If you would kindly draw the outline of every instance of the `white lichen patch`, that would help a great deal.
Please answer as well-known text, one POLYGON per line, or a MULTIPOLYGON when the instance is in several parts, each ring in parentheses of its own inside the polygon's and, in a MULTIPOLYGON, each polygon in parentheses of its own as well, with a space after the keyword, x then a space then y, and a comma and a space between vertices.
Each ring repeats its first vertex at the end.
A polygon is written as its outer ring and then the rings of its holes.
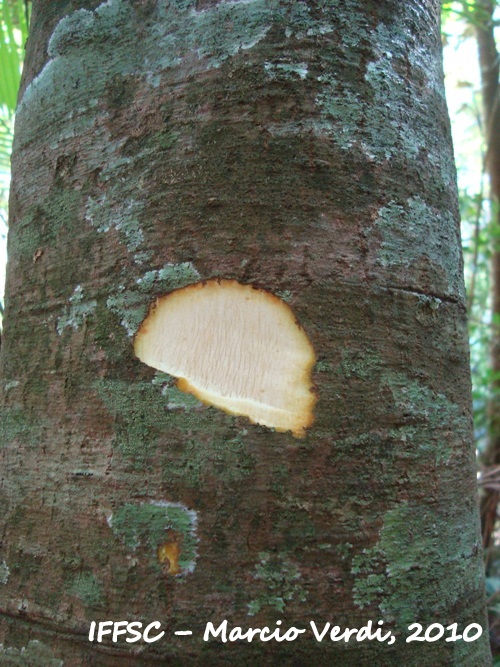
POLYGON ((333 25, 329 23, 322 23, 320 22, 313 27, 311 27, 306 30, 306 34, 308 37, 313 36, 321 36, 327 34, 332 33, 335 29, 333 25))
MULTIPOLYGON (((308 119, 295 122, 280 122, 270 123, 266 128, 272 136, 281 137, 293 137, 307 134, 321 137, 332 134, 334 125, 330 120, 322 119, 323 120, 308 119)), ((352 141, 348 144, 352 146, 352 141)))
POLYGON ((79 284, 75 289, 73 295, 69 298, 70 306, 66 308, 65 313, 57 320, 57 331, 60 336, 66 327, 71 327, 76 330, 85 322, 86 318, 90 316, 95 310, 97 306, 96 300, 84 301, 83 294, 83 289, 79 284))
MULTIPOLYGON (((77 9, 61 19, 54 29, 48 45, 48 60, 40 72, 28 85, 21 98, 16 115, 16 151, 20 151, 42 137, 54 153, 49 163, 55 162, 57 154, 78 143, 78 154, 88 173, 98 174, 99 186, 87 199, 85 218, 100 234, 114 229, 137 264, 146 264, 153 257, 146 245, 146 235, 143 223, 148 180, 161 152, 181 150, 186 145, 185 124, 166 121, 162 131, 152 130, 149 142, 145 136, 133 146, 109 134, 110 119, 118 108, 128 107, 131 113, 138 113, 146 101, 153 97, 151 89, 161 86, 167 77, 170 86, 174 68, 186 66, 189 71, 203 72, 220 66, 228 60, 270 38, 271 27, 276 26, 291 35, 320 35, 331 30, 325 15, 312 11, 303 3, 281 3, 276 0, 247 0, 212 3, 198 12, 196 0, 157 1, 152 20, 142 21, 138 16, 137 3, 127 0, 107 0, 93 9, 77 9), (144 173, 144 181, 136 176, 144 173)), ((308 65, 301 63, 278 63, 275 75, 306 78, 308 65)))
POLYGON ((200 279, 200 275, 191 262, 183 262, 185 263, 173 264, 171 263, 165 264, 162 268, 149 271, 136 281, 141 291, 148 294, 155 284, 161 284, 163 289, 175 289, 200 279))
POLYGON ((156 295, 163 294, 185 286, 200 279, 200 275, 191 262, 185 262, 176 264, 170 263, 165 264, 162 268, 150 270, 136 280, 136 287, 127 290, 123 284, 119 286, 117 292, 109 296, 107 300, 108 309, 120 316, 120 323, 126 330, 129 336, 134 336, 146 315, 149 305, 156 295))
POLYGON ((19 387, 20 381, 18 380, 11 380, 4 385, 4 390, 6 393, 12 389, 17 387, 18 385, 19 387))
POLYGON ((8 581, 10 575, 10 571, 5 561, 0 562, 0 584, 6 584, 8 581))
MULTIPOLYGON (((141 25, 140 40, 134 19, 134 4, 128 0, 108 0, 92 10, 79 9, 62 18, 56 26, 49 41, 48 52, 50 58, 38 76, 33 79, 24 93, 18 112, 22 115, 27 106, 50 103, 50 94, 57 89, 65 97, 73 94, 67 80, 68 72, 85 75, 79 84, 92 85, 94 94, 88 97, 93 100, 115 74, 140 76, 158 86, 157 75, 179 64, 187 54, 198 54, 201 69, 215 68, 240 51, 250 49, 266 38, 273 23, 277 22, 285 28, 287 35, 296 37, 323 35, 333 31, 333 26, 324 18, 313 15, 306 4, 297 2, 282 6, 278 2, 265 0, 235 0, 219 3, 197 10, 195 0, 186 0, 182 2, 158 2, 157 12, 158 20, 141 25), (95 67, 96 51, 101 60, 106 55, 106 69, 95 67), (78 72, 69 66, 69 61, 78 66, 78 72), (94 49, 87 49, 90 43, 94 49)), ((78 99, 83 99, 79 90, 78 99)))
MULTIPOLYGON (((401 143, 405 153, 416 160, 424 149, 433 164, 444 164, 447 159, 445 141, 429 141, 426 106, 434 109, 438 103, 445 105, 440 62, 435 59, 433 51, 418 44, 418 40, 402 25, 397 25, 391 30, 384 23, 380 23, 373 33, 372 43, 377 57, 367 64, 365 78, 371 89, 373 98, 377 106, 385 111, 382 120, 393 132, 386 131, 386 150, 391 156, 400 150, 401 143), (413 105, 407 109, 411 112, 403 114, 399 111, 408 105, 408 84, 404 72, 408 71, 400 65, 408 58, 412 68, 411 78, 420 82, 418 93, 413 105)), ((371 131, 370 145, 373 152, 378 136, 375 125, 371 131)), ((443 168, 442 173, 449 181, 449 175, 454 170, 443 168)))
POLYGON ((249 49, 263 39, 269 31, 274 12, 265 0, 252 0, 248 2, 224 2, 197 12, 194 0, 172 3, 158 2, 158 16, 165 21, 157 21, 143 25, 140 41, 133 31, 133 3, 126 0, 108 0, 93 10, 79 9, 64 17, 57 24, 49 41, 48 48, 49 60, 38 76, 34 78, 24 93, 20 107, 21 114, 26 106, 33 103, 50 88, 54 88, 59 80, 67 72, 67 61, 79 51, 85 60, 94 56, 84 52, 89 43, 99 48, 112 43, 114 48, 109 55, 105 72, 100 67, 99 74, 104 84, 107 77, 113 75, 115 68, 114 58, 120 59, 122 74, 135 74, 151 78, 164 69, 178 64, 187 53, 197 52, 208 68, 220 66, 222 62, 242 49, 249 49), (182 30, 173 31, 172 26, 177 24, 181 18, 183 25, 182 30), (120 58, 123 47, 130 49, 127 58, 120 58))
POLYGON ((88 197, 86 207, 85 218, 98 232, 103 233, 108 232, 111 227, 111 217, 101 218, 101 212, 104 207, 106 198, 105 194, 97 198, 88 197))
POLYGON ((245 41, 242 41, 241 44, 235 45, 231 54, 232 55, 236 54, 240 50, 248 50, 252 48, 265 38, 270 30, 270 26, 266 26, 258 33, 245 41))
POLYGON ((139 219, 144 207, 141 201, 130 199, 119 203, 108 205, 108 199, 104 196, 96 200, 89 197, 87 204, 85 218, 101 233, 109 232, 112 227, 118 231, 128 251, 132 253, 137 264, 143 264, 151 259, 152 251, 139 251, 144 240, 144 236, 139 219))
POLYGON ((203 405, 197 398, 178 389, 175 385, 175 377, 163 372, 157 372, 151 382, 152 386, 157 386, 161 388, 161 393, 166 399, 166 406, 167 410, 190 410, 199 408, 203 405))
POLYGON ((443 138, 429 132, 429 112, 444 104, 440 65, 431 49, 419 47, 411 29, 411 9, 404 10, 388 28, 382 21, 374 30, 368 26, 366 16, 352 0, 345 0, 346 7, 338 16, 335 35, 349 54, 351 67, 365 70, 365 86, 353 77, 345 77, 338 71, 332 70, 320 79, 322 85, 315 100, 323 122, 317 128, 344 150, 360 149, 374 161, 385 162, 404 152, 410 159, 418 160, 423 151, 428 155, 430 162, 440 167, 443 178, 449 179, 449 150, 443 147, 443 138), (368 34, 372 59, 367 64, 362 58, 361 38, 368 34), (367 99, 374 100, 371 105, 366 104, 367 99))
POLYGON ((126 241, 126 245, 129 251, 133 252, 137 250, 145 239, 139 223, 138 216, 139 212, 143 210, 143 204, 128 198, 123 205, 119 219, 114 223, 117 230, 123 232, 126 241))
POLYGON ((294 78, 298 77, 303 80, 307 78, 308 74, 308 67, 307 63, 280 63, 282 62, 277 63, 265 62, 264 67, 265 72, 273 79, 282 77, 283 78, 294 78))
MULTIPOLYGON (((261 0, 220 0, 219 5, 227 7, 232 7, 242 5, 246 5, 253 4, 261 0)), ((191 15, 200 15, 208 13, 214 9, 211 7, 207 7, 201 8, 191 7, 191 15)))
POLYGON ((460 243, 458 227, 451 212, 433 209, 419 197, 412 197, 402 204, 393 201, 378 210, 378 215, 370 231, 370 236, 375 233, 378 241, 377 262, 385 268, 391 268, 393 278, 401 276, 415 263, 423 263, 434 269, 441 290, 464 297, 462 279, 458 270, 460 263, 460 243))

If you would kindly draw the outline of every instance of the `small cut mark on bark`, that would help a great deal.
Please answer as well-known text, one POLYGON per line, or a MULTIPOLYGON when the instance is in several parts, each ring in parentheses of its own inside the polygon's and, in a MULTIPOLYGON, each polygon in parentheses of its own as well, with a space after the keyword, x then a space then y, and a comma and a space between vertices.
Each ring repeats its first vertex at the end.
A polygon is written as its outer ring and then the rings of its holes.
POLYGON ((181 552, 180 545, 176 542, 168 542, 159 546, 157 552, 158 562, 168 568, 167 573, 171 575, 176 575, 181 573, 181 569, 179 565, 179 559, 181 552))

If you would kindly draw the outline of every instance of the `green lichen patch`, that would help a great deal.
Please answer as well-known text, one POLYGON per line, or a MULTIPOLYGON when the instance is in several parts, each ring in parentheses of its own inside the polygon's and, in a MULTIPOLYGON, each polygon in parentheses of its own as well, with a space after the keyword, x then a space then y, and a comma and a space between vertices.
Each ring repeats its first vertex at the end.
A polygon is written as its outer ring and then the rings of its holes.
POLYGON ((165 480, 179 479, 190 486, 199 486, 200 482, 214 477, 229 484, 233 483, 249 475, 255 467, 255 461, 249 452, 243 438, 239 435, 234 437, 215 434, 212 438, 189 439, 182 451, 176 451, 174 456, 166 456, 163 465, 165 480))
POLYGON ((195 512, 178 503, 173 503, 165 501, 152 501, 148 503, 135 504, 127 503, 114 512, 108 522, 114 534, 130 549, 134 551, 142 547, 147 549, 152 559, 156 562, 158 549, 169 539, 169 532, 173 531, 182 537, 180 548, 179 565, 183 574, 193 571, 195 566, 197 538, 196 534, 197 522, 197 516, 195 512))
POLYGON ((57 325, 57 331, 60 336, 66 327, 70 327, 76 330, 83 325, 87 318, 94 313, 98 303, 94 300, 84 301, 83 288, 78 284, 69 300, 70 306, 66 308, 65 312, 62 316, 58 318, 57 325))
POLYGON ((356 576, 356 583, 353 592, 353 597, 355 604, 361 608, 368 606, 380 595, 384 594, 386 577, 384 571, 380 572, 381 568, 381 562, 380 555, 377 549, 368 549, 357 555, 352 559, 351 568, 351 573, 356 576))
POLYGON ((150 383, 154 386, 158 386, 162 388, 162 393, 164 393, 164 390, 174 382, 175 382, 175 378, 169 374, 161 371, 157 371, 154 377, 150 383))
POLYGON ((280 291, 276 291, 276 296, 277 296, 287 303, 291 303, 293 296, 292 292, 289 290, 282 290, 280 291))
MULTIPOLYGON (((429 470, 435 471, 439 468, 439 474, 450 482, 453 474, 453 465, 469 463, 467 449, 459 443, 469 443, 471 436, 471 426, 466 410, 443 394, 404 373, 383 370, 369 354, 368 365, 364 365, 363 354, 347 354, 336 370, 342 374, 347 373, 351 381, 362 382, 369 378, 373 389, 373 380, 377 380, 378 394, 383 397, 382 407, 385 415, 390 414, 390 420, 385 426, 339 438, 332 454, 332 460, 350 457, 354 448, 360 457, 365 457, 376 462, 385 477, 376 480, 384 485, 378 490, 380 494, 402 482, 400 478, 417 482, 424 466, 429 470)), ((373 469, 365 466, 359 473, 361 481, 373 486, 373 469)))
POLYGON ((271 488, 272 492, 278 496, 283 497, 286 491, 286 484, 289 478, 289 469, 287 465, 283 464, 280 464, 273 467, 271 471, 271 488))
POLYGON ((0 562, 0 584, 6 584, 8 581, 10 575, 10 571, 5 561, 0 562))
POLYGON ((26 647, 19 648, 6 647, 0 643, 0 652, 1 664, 6 667, 64 667, 63 660, 55 658, 53 652, 45 645, 37 640, 30 640, 26 647))
POLYGON ((162 450, 162 463, 165 479, 181 479, 194 486, 202 479, 214 477, 231 483, 249 474, 255 463, 244 443, 245 430, 234 435, 234 418, 214 409, 204 407, 199 401, 180 391, 172 384, 174 379, 158 374, 151 383, 130 383, 112 380, 99 380, 94 385, 98 395, 115 418, 115 445, 125 457, 131 460, 136 467, 142 469, 157 451, 159 440, 167 433, 187 432, 189 436, 184 445, 162 450))
POLYGON ((351 378, 351 377, 363 380, 372 380, 380 375, 382 367, 382 361, 379 355, 374 351, 368 349, 361 351, 344 350, 342 353, 342 359, 338 371, 344 377, 351 378))
POLYGON ((103 588, 101 583, 97 579, 92 572, 82 572, 76 576, 70 589, 70 593, 79 598, 86 607, 93 608, 98 608, 103 606, 104 602, 103 588))
MULTIPOLYGON (((390 508, 385 514, 377 545, 352 556, 351 572, 355 579, 352 599, 361 608, 377 606, 385 618, 395 621, 402 631, 414 619, 442 617, 450 623, 461 620, 447 616, 450 609, 464 609, 464 599, 480 600, 481 563, 477 553, 478 529, 475 502, 463 503, 455 486, 456 468, 470 462, 466 443, 470 441, 470 424, 466 411, 442 394, 403 373, 381 371, 379 383, 386 409, 391 401, 390 413, 395 427, 350 437, 350 446, 356 448, 357 455, 376 462, 378 473, 369 467, 367 477, 360 473, 360 485, 372 488, 363 514, 367 519, 374 489, 381 499, 385 496, 390 508), (436 482, 430 485, 426 499, 419 492, 418 481, 424 475, 436 476, 436 482), (394 507, 394 493, 405 493, 406 487, 412 495, 394 507)), ((346 448, 347 441, 337 442, 337 449, 346 448)))
POLYGON ((55 241, 63 232, 67 233, 75 230, 77 226, 78 216, 78 210, 80 205, 82 194, 78 189, 72 188, 55 188, 49 192, 42 204, 42 211, 47 221, 47 241, 55 241))
POLYGON ((187 410, 198 408, 202 405, 200 401, 192 395, 181 391, 170 382, 168 385, 163 385, 162 394, 166 397, 167 407, 170 410, 180 409, 187 410))
POLYGON ((75 189, 61 189, 56 187, 48 193, 40 204, 30 206, 24 216, 19 222, 13 235, 12 246, 10 251, 15 258, 28 256, 33 259, 37 251, 44 251, 49 247, 54 246, 62 237, 75 231, 78 219, 78 212, 81 200, 81 192, 75 189))
POLYGON ((284 612, 287 602, 294 600, 304 602, 308 594, 300 582, 301 574, 298 566, 285 556, 261 552, 259 556, 260 562, 256 564, 253 576, 258 582, 257 588, 259 595, 248 604, 248 615, 254 615, 264 608, 270 608, 280 612, 284 612))
POLYGON ((131 384, 121 381, 98 380, 95 385, 96 391, 116 420, 116 429, 115 444, 126 458, 131 458, 136 466, 141 467, 155 453, 158 434, 171 426, 165 400, 158 388, 148 383, 131 384))
POLYGON ((26 443, 36 445, 39 443, 43 426, 43 421, 34 422, 30 420, 22 410, 14 408, 3 408, 0 420, 0 448, 8 445, 12 442, 18 439, 26 443))
POLYGON ((475 505, 448 507, 444 505, 437 507, 419 505, 408 502, 403 502, 386 513, 378 544, 353 558, 351 571, 355 578, 353 593, 354 601, 361 607, 377 604, 385 619, 395 621, 402 630, 406 630, 407 625, 419 618, 440 618, 443 623, 461 620, 448 618, 451 609, 463 607, 463 600, 481 600, 482 564, 477 552, 478 529, 475 505))
POLYGON ((107 307, 120 317, 120 321, 130 336, 134 335, 147 314, 148 308, 155 297, 198 281, 201 277, 190 262, 175 264, 166 264, 161 268, 148 271, 142 277, 138 278, 134 287, 127 289, 121 284, 115 294, 110 295, 107 301, 107 307))
MULTIPOLYGON (((335 550, 342 560, 347 560, 350 556, 353 546, 351 543, 342 543, 336 546, 335 550)), ((322 548, 322 545, 319 545, 319 548, 322 548)), ((330 547, 330 545, 326 545, 326 547, 330 547)))
POLYGON ((321 372, 319 373, 327 372, 325 373, 331 372, 332 368, 330 363, 324 360, 320 360, 318 361, 317 361, 314 367, 314 371, 317 372, 321 372))
POLYGON ((387 373, 383 379, 381 387, 388 387, 393 395, 395 413, 400 416, 399 421, 401 425, 392 435, 399 435, 413 442, 421 447, 420 456, 427 452, 428 458, 433 457, 437 465, 444 464, 449 460, 453 453, 449 439, 444 436, 452 428, 456 437, 460 436, 463 442, 467 442, 470 436, 470 424, 467 414, 456 404, 451 401, 445 396, 414 380, 409 379, 404 373, 387 373), (420 424, 417 429, 414 424, 420 424))
POLYGON ((41 216, 39 207, 31 207, 18 223, 16 233, 11 235, 12 239, 10 253, 13 258, 27 257, 33 257, 38 249, 44 244, 41 222, 41 216))

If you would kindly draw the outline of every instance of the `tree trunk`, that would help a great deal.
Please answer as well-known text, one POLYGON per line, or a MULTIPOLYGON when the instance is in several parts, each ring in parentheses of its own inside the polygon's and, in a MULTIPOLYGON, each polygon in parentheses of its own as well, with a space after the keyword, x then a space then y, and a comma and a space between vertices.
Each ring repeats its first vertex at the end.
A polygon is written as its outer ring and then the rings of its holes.
POLYGON ((204 665, 489 665, 471 422, 466 322, 455 177, 442 77, 438 2, 434 0, 325 2, 174 0, 47 1, 35 1, 15 137, 4 338, 2 348, 0 639, 4 664, 85 665, 199 664, 204 665), (186 285, 216 278, 252 285, 287 302, 314 348, 315 422, 302 432, 282 432, 202 404, 176 387, 173 378, 138 361, 132 340, 154 299, 186 285), (166 636, 153 643, 87 639, 91 621, 160 621, 166 636), (217 628, 226 619, 231 628, 306 629, 295 641, 203 641, 208 621, 217 628), (485 630, 477 641, 405 642, 413 623, 467 626, 478 622, 485 630), (395 634, 396 642, 316 640, 309 624, 360 628, 370 620, 395 634))

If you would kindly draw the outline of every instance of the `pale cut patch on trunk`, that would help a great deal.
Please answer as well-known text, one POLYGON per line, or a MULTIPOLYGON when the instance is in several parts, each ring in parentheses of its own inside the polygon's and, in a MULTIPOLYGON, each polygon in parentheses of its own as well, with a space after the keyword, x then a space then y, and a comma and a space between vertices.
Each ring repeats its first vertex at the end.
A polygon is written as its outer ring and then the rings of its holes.
POLYGON ((248 417, 252 422, 274 428, 279 431, 291 431, 295 437, 302 437, 313 421, 313 410, 316 400, 312 385, 311 374, 315 359, 313 347, 288 305, 273 294, 233 280, 209 280, 178 289, 158 299, 141 325, 134 341, 135 354, 144 363, 178 378, 178 388, 195 396, 200 400, 232 414, 248 417))

